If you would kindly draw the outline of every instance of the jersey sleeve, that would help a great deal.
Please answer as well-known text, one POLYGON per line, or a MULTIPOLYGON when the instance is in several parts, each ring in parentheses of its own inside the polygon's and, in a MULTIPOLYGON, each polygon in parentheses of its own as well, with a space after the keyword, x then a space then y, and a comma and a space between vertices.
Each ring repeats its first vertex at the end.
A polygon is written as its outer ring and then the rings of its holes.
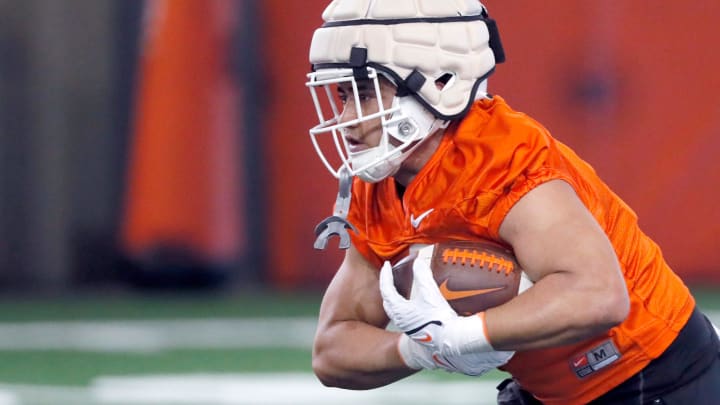
POLYGON ((581 185, 577 183, 578 176, 576 169, 568 160, 566 152, 570 150, 550 136, 548 132, 541 126, 528 118, 525 124, 511 132, 507 143, 502 147, 512 149, 504 153, 509 157, 507 161, 497 163, 505 166, 506 170, 497 170, 505 175, 502 188, 497 190, 499 195, 490 212, 488 224, 488 232, 491 237, 499 239, 499 228, 507 214, 518 201, 529 192, 541 184, 553 180, 563 180, 570 184, 576 191, 581 185))

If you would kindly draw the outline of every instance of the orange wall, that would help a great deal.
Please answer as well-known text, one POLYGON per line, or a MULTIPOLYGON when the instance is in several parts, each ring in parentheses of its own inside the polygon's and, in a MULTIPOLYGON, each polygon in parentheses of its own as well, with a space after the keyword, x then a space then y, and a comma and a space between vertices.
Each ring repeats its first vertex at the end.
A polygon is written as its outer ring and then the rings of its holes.
MULTIPOLYGON (((720 2, 706 0, 680 4, 667 0, 652 2, 614 2, 611 8, 599 1, 558 0, 552 3, 521 0, 509 2, 485 1, 499 25, 508 59, 491 79, 490 91, 503 95, 516 109, 527 112, 547 126, 557 138, 575 148, 639 214, 641 226, 663 247, 668 261, 685 279, 720 281, 720 207, 720 169, 717 163, 720 146, 720 58, 715 42, 720 36, 716 16, 720 14, 720 2)), ((312 32, 321 22, 320 15, 327 2, 316 0, 297 2, 266 0, 263 4, 269 99, 266 126, 269 220, 268 250, 271 279, 280 286, 323 285, 336 269, 341 256, 333 244, 327 252, 315 252, 312 247, 314 225, 331 213, 337 184, 317 159, 306 131, 316 123, 313 107, 304 83, 308 69, 307 52, 312 32)))
POLYGON ((530 1, 492 2, 490 10, 498 21, 506 43, 508 63, 499 67, 492 89, 506 96, 516 108, 527 111, 546 125, 555 136, 574 147, 639 214, 641 227, 662 246, 668 262, 686 279, 720 281, 720 209, 717 202, 720 198, 720 168, 716 157, 720 150, 720 54, 715 43, 720 36, 720 28, 715 17, 720 11, 720 2, 702 1, 679 4, 667 0, 654 2, 614 2, 612 7, 602 7, 605 2, 567 1, 552 2, 552 10, 530 1), (583 80, 594 75, 607 80, 608 98, 584 103, 574 96, 583 80))
POLYGON ((128 188, 126 199, 122 235, 123 248, 133 258, 144 257, 154 250, 171 248, 184 249, 210 263, 231 263, 243 255, 246 243, 241 213, 244 209, 239 189, 243 189, 239 158, 242 154, 236 137, 240 118, 235 107, 238 97, 229 59, 233 29, 237 23, 237 4, 229 0, 206 2, 156 0, 147 4, 147 27, 144 37, 135 115, 128 188))

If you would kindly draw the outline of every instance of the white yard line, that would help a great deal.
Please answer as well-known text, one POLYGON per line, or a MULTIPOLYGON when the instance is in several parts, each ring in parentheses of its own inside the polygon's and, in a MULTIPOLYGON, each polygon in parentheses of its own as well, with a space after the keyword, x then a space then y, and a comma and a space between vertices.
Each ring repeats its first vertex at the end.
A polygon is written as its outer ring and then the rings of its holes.
MULTIPOLYGON (((265 348, 289 348, 310 349, 317 319, 306 317, 292 317, 290 318, 228 318, 185 320, 136 320, 25 322, 0 323, 0 350, 76 350, 96 352, 148 352, 172 349, 208 348, 235 348, 242 349, 265 348)), ((720 325, 720 311, 704 311, 716 325, 720 325)))
POLYGON ((21 405, 21 403, 18 397, 12 392, 7 392, 1 389, 0 390, 0 405, 21 405))
POLYGON ((495 404, 496 382, 476 380, 470 378, 466 381, 443 381, 416 376, 378 389, 363 391, 351 391, 324 387, 311 374, 290 373, 282 374, 232 374, 162 375, 130 377, 102 377, 97 379, 87 388, 75 388, 21 385, 0 385, 0 401, 3 394, 12 402, 0 402, 0 405, 54 405, 58 404, 89 405, 335 405, 391 405, 433 405, 437 404, 458 405, 471 404, 476 405, 495 404))
POLYGON ((42 349, 61 350, 76 350, 102 352, 145 352, 171 349, 194 348, 246 348, 277 347, 310 349, 316 323, 315 318, 258 318, 256 319, 218 319, 172 320, 82 321, 28 322, 0 323, 0 350, 38 350, 42 349))
POLYGON ((142 404, 149 399, 157 403, 180 404, 240 404, 306 405, 398 404, 485 404, 495 403, 496 390, 494 386, 498 383, 476 380, 443 382, 417 378, 405 380, 378 389, 362 391, 351 391, 324 387, 310 374, 287 373, 289 374, 241 375, 218 376, 214 375, 156 376, 145 378, 106 377, 96 380, 92 387, 93 396, 103 404, 142 404))
POLYGON ((39 385, 7 384, 0 384, 0 405, 52 405, 61 404, 84 405, 100 405, 92 398, 90 390, 86 387, 43 386, 39 385))

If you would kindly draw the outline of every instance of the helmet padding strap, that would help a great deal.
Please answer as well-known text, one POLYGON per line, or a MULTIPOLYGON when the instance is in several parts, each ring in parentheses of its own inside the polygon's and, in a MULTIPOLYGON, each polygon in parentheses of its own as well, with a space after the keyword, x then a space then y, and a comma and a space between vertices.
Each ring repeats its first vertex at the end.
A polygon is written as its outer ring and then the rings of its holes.
POLYGON ((397 91, 396 95, 399 97, 403 97, 411 94, 415 94, 421 89, 427 79, 419 71, 413 70, 407 77, 404 81, 400 82, 397 86, 397 91))
POLYGON ((356 81, 369 80, 368 72, 366 67, 367 59, 367 48, 353 47, 352 46, 350 56, 349 65, 353 70, 353 75, 356 81))
POLYGON ((490 47, 493 52, 495 59, 495 63, 501 63, 505 62, 506 58, 496 21, 491 18, 487 18, 485 21, 489 34, 488 46, 490 47))

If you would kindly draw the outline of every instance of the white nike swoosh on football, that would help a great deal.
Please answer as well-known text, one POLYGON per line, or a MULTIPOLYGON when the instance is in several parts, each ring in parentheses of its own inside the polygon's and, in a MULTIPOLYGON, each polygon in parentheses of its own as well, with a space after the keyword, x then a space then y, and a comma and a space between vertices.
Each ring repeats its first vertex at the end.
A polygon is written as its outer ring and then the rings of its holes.
POLYGON ((414 228, 418 228, 423 219, 428 216, 428 215, 434 211, 434 207, 428 210, 419 215, 416 219, 413 214, 411 214, 410 219, 411 224, 414 228))

